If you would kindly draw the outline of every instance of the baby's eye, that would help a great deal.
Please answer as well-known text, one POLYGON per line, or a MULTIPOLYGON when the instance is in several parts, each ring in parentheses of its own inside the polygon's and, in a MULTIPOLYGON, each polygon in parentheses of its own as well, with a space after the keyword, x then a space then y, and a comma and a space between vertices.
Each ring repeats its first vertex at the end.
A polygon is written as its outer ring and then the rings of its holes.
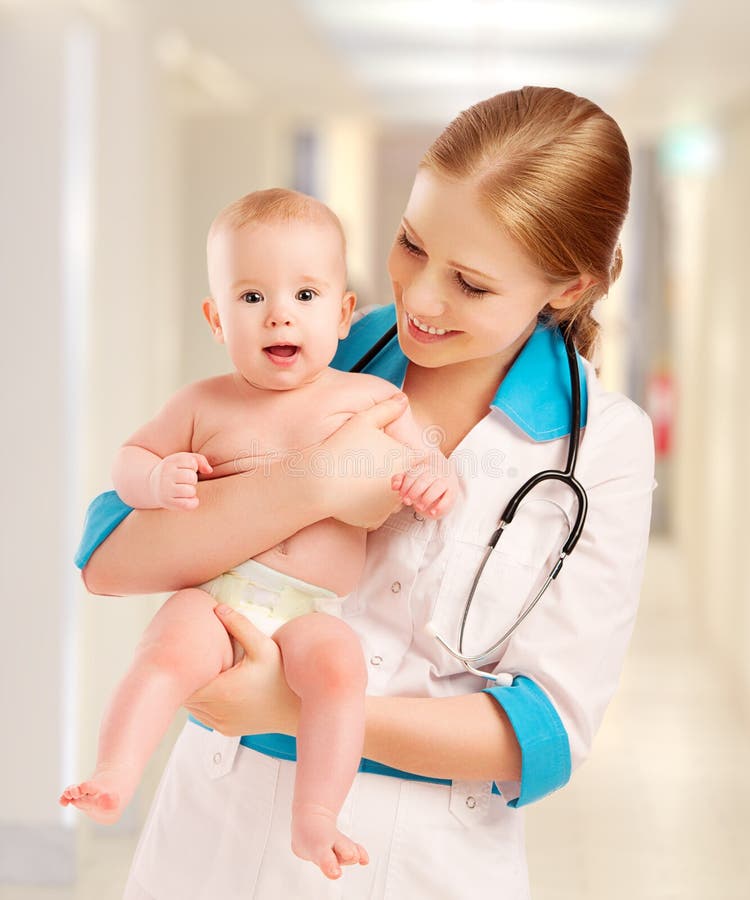
POLYGON ((255 304, 263 301, 264 297, 260 292, 254 291, 244 293, 241 297, 241 299, 248 303, 255 304))
POLYGON ((302 289, 296 293, 296 298, 301 301, 311 301, 315 296, 314 292, 310 289, 302 289))

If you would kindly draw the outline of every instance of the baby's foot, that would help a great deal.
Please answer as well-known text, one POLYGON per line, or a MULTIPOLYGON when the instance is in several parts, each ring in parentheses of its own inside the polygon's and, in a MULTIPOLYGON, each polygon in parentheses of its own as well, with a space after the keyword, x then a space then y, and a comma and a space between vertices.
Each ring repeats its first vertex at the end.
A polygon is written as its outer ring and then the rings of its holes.
POLYGON ((316 863, 327 878, 334 880, 341 876, 341 865, 368 864, 369 858, 366 850, 338 830, 336 826, 336 814, 321 806, 312 804, 302 804, 294 806, 292 822, 292 848, 294 853, 301 858, 316 863))
POLYGON ((117 821, 130 800, 135 788, 132 771, 126 768, 109 767, 97 769, 89 780, 67 787, 58 800, 61 806, 73 805, 100 824, 112 824, 117 821))

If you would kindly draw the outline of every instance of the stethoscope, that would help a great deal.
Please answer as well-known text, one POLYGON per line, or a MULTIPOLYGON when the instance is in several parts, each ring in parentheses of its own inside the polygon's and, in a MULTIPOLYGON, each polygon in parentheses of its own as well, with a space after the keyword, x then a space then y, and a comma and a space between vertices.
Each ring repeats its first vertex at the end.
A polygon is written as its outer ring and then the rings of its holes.
MULTIPOLYGON (((474 578, 462 615, 458 637, 458 649, 453 649, 434 629, 430 629, 433 636, 448 653, 461 662, 468 671, 482 678, 507 684, 509 676, 505 674, 495 675, 480 670, 475 667, 492 654, 513 635, 529 614, 536 606, 553 580, 557 578, 565 560, 571 553, 580 538, 586 518, 588 503, 586 491, 574 476, 581 434, 581 385, 575 348, 570 335, 563 335, 568 364, 571 389, 571 424, 566 465, 564 470, 551 469, 538 472, 524 483, 509 500, 503 512, 498 525, 489 541, 479 568, 474 578), (468 616, 476 589, 488 559, 504 531, 511 523, 521 503, 532 490, 545 481, 558 481, 574 493, 576 508, 576 516, 572 527, 556 561, 536 595, 497 641, 481 653, 469 655, 463 653, 463 644, 468 616)), ((351 368, 351 372, 359 372, 398 334, 395 323, 351 368)))

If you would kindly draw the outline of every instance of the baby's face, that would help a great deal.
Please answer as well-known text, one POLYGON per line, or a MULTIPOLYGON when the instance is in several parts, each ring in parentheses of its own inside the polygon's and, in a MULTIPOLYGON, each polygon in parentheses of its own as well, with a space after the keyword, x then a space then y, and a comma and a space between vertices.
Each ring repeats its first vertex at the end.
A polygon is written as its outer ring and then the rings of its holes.
POLYGON ((234 365, 249 383, 263 389, 291 389, 313 381, 325 372, 336 351, 339 339, 347 336, 355 301, 354 295, 346 291, 344 254, 341 237, 333 225, 325 221, 291 221, 287 223, 251 223, 239 229, 224 227, 209 242, 208 263, 212 299, 204 303, 204 312, 217 339, 226 344, 234 365))

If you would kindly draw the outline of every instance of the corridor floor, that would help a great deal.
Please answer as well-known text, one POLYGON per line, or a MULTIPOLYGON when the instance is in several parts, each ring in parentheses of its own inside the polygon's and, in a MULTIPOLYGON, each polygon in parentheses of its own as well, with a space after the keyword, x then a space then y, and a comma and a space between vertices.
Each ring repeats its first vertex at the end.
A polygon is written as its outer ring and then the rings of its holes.
POLYGON ((750 893, 750 735, 748 713, 721 662, 707 654, 700 644, 700 628, 689 608, 680 580, 679 564, 670 546, 652 540, 638 621, 618 693, 608 710, 591 757, 574 776, 567 788, 527 811, 527 841, 533 900, 748 900, 750 893))

